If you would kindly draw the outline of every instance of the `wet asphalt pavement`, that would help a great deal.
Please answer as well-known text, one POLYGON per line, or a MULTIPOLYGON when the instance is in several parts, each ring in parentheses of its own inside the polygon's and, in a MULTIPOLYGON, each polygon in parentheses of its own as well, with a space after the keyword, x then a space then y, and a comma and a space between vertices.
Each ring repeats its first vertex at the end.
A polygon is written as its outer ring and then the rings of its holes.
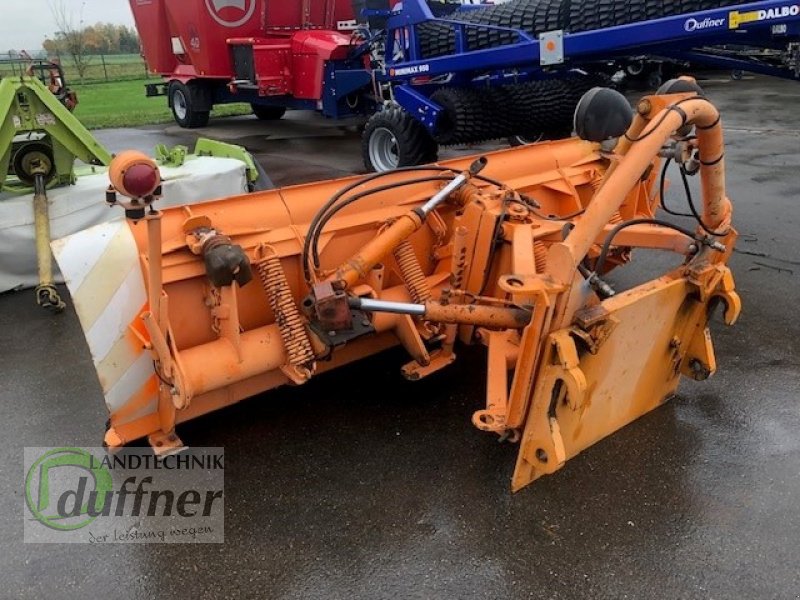
MULTIPOLYGON (((728 132, 728 182, 742 239, 732 264, 745 309, 736 327, 714 326, 719 372, 706 383, 684 383, 677 398, 570 461, 563 470, 514 495, 508 490, 516 449, 472 428, 469 417, 483 402, 483 355, 479 349, 462 351, 460 365, 413 385, 400 377, 403 352, 392 351, 319 378, 300 389, 281 389, 180 427, 182 439, 193 446, 223 446, 226 451, 226 541, 224 545, 39 546, 22 544, 22 447, 98 444, 105 425, 103 401, 75 315, 48 316, 35 307, 30 292, 0 296, 0 417, 5 433, 0 440, 0 597, 51 598, 244 597, 346 599, 409 598, 800 598, 800 325, 800 250, 797 245, 800 210, 800 87, 790 82, 752 80, 709 83, 706 90, 721 108, 728 132)), ((214 123, 205 133, 249 145, 279 184, 341 175, 361 169, 357 133, 326 122, 322 132, 304 115, 293 115, 286 123, 267 125, 243 118, 214 123)), ((129 139, 148 148, 165 133, 154 128, 129 139)), ((632 269, 646 272, 663 262, 643 252, 632 269)), ((121 147, 119 132, 100 135, 115 150, 121 147)), ((171 141, 188 141, 187 135, 170 127, 166 132, 171 141)))

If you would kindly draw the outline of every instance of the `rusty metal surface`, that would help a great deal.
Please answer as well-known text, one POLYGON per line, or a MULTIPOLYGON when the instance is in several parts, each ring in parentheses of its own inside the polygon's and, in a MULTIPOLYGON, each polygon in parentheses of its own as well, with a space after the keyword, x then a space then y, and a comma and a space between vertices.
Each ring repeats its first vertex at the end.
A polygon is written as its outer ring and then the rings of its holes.
MULTIPOLYGON (((726 331, 715 322, 720 366, 727 373, 702 384, 685 383, 678 398, 576 458, 560 473, 512 497, 506 488, 515 449, 474 433, 467 419, 482 403, 484 352, 466 352, 458 376, 444 372, 424 382, 405 383, 396 371, 403 352, 380 356, 322 377, 300 390, 276 391, 270 403, 250 402, 185 426, 183 440, 196 445, 219 443, 227 448, 230 480, 260 482, 258 486, 228 486, 227 544, 222 548, 110 547, 69 549, 21 545, 18 474, 22 445, 69 443, 95 444, 105 416, 79 329, 71 312, 59 318, 39 314, 23 296, 0 296, 1 356, 4 371, 0 413, 10 432, 0 446, 6 476, 0 497, 4 534, 0 570, 4 593, 14 597, 110 595, 117 597, 258 595, 277 598, 696 597, 796 597, 800 591, 796 542, 800 533, 797 390, 800 386, 800 330, 794 317, 798 300, 796 230, 798 182, 796 87, 762 80, 709 89, 728 118, 729 186, 737 191, 737 217, 744 240, 732 261, 747 308, 738 327, 726 331), (59 347, 61 360, 45 363, 39 360, 41 347, 59 347), (311 411, 316 417, 298 432, 297 423, 311 411), (355 392, 346 385, 356 377, 366 384, 355 392), (366 391, 371 387, 386 390, 378 397, 366 391)), ((633 280, 662 265, 661 257, 648 255, 616 277, 633 280)))
POLYGON ((335 333, 341 330, 348 330, 352 328, 352 318, 345 293, 340 290, 336 290, 331 282, 322 282, 314 286, 313 291, 315 301, 314 312, 317 322, 323 331, 335 333))

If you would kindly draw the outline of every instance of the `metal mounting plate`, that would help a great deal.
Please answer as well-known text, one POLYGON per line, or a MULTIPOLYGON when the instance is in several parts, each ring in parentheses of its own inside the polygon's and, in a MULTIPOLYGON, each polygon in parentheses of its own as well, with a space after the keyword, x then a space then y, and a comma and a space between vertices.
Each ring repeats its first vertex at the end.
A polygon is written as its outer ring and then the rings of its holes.
POLYGON ((564 63, 564 33, 562 29, 541 33, 539 37, 540 47, 540 64, 544 66, 562 64, 564 63))

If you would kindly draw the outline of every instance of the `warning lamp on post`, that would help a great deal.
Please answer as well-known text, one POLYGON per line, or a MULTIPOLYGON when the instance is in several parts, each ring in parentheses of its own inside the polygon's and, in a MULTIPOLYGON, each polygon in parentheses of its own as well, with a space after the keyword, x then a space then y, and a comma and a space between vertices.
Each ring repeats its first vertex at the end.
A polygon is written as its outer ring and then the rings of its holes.
POLYGON ((110 185, 106 193, 106 202, 111 206, 119 205, 124 208, 126 218, 135 223, 145 220, 147 227, 147 276, 148 310, 143 316, 148 318, 145 325, 152 340, 159 340, 165 345, 166 334, 161 317, 163 308, 162 251, 161 213, 153 209, 152 203, 162 196, 162 180, 158 166, 153 159, 138 151, 125 151, 115 156, 109 166, 110 185))
POLYGON ((155 161, 143 153, 136 151, 126 151, 115 156, 109 167, 109 173, 110 185, 107 192, 106 199, 109 205, 120 205, 125 209, 126 217, 132 220, 140 220, 146 216, 146 210, 162 195, 162 183, 160 171, 155 161), (121 195, 129 199, 121 201, 117 195, 121 195))

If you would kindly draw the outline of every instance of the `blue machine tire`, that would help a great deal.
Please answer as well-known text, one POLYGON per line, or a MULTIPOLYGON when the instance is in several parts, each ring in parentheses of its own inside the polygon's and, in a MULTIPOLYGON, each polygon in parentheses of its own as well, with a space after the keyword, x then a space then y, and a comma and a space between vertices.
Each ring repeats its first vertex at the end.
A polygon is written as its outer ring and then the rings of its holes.
POLYGON ((438 146, 423 125, 400 108, 392 107, 375 114, 368 120, 362 138, 362 151, 365 167, 370 171, 386 171, 401 167, 419 165, 435 162, 438 157, 438 146))

